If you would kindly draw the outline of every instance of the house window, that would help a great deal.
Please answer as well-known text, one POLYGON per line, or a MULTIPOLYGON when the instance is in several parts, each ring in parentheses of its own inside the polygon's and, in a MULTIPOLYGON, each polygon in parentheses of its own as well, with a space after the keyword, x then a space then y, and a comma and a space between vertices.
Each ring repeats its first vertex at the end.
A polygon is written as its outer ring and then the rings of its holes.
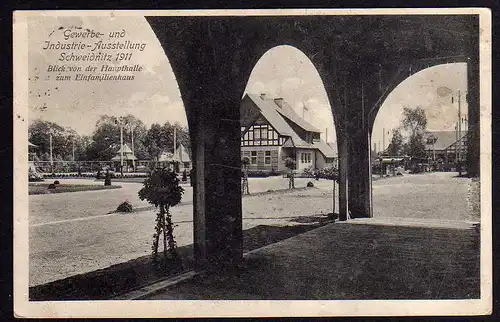
POLYGON ((268 138, 268 129, 263 127, 261 130, 261 137, 263 140, 267 140, 268 138))
POLYGON ((301 153, 301 163, 311 163, 312 161, 312 153, 301 153))
POLYGON ((261 136, 261 133, 259 128, 254 128, 254 139, 256 140, 260 140, 261 136))
POLYGON ((279 145, 280 141, 279 140, 279 135, 273 128, 273 127, 267 124, 262 125, 252 125, 244 135, 242 135, 242 146, 264 146, 279 145))
POLYGON ((251 151, 251 164, 252 164, 256 165, 257 163, 257 151, 251 151))
POLYGON ((270 165, 271 163, 271 151, 265 151, 265 164, 270 165))

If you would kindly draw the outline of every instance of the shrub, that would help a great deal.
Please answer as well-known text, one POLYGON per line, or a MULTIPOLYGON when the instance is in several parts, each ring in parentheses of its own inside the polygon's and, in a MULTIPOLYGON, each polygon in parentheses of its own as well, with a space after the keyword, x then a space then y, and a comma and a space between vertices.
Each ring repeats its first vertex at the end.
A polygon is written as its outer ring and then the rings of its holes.
POLYGON ((304 169, 301 176, 309 178, 315 177, 316 172, 313 167, 314 166, 309 166, 309 167, 304 169))
POLYGON ((111 184, 111 175, 109 171, 107 172, 106 173, 105 179, 104 181, 104 185, 106 186, 110 186, 111 184))
POLYGON ((270 176, 276 176, 280 175, 280 172, 273 168, 271 171, 270 176))
POLYGON ((293 189, 295 188, 294 181, 294 170, 296 166, 296 162, 295 159, 288 157, 285 160, 285 165, 289 170, 289 189, 293 189))
POLYGON ((241 162, 243 167, 248 166, 250 163, 250 158, 246 156, 242 158, 241 162))
POLYGON ((296 163, 295 159, 291 158, 292 157, 287 157, 285 160, 285 165, 287 168, 292 170, 295 169, 296 165, 296 163))
POLYGON ((329 166, 319 170, 318 173, 318 177, 331 180, 334 180, 338 182, 338 169, 333 166, 329 166))
POLYGON ((250 194, 249 190, 248 177, 248 166, 250 163, 250 158, 245 156, 245 157, 242 158, 241 163, 242 170, 241 172, 243 180, 242 181, 242 194, 250 194))
POLYGON ((250 177, 269 177, 269 171, 261 170, 248 170, 247 174, 249 178, 250 177))
POLYGON ((133 206, 128 201, 124 201, 117 207, 116 211, 118 212, 129 213, 133 212, 133 206))
POLYGON ((31 182, 37 182, 44 181, 43 177, 38 173, 30 169, 29 173, 28 174, 28 181, 31 182))
POLYGON ((55 185, 56 185, 60 184, 59 180, 56 180, 52 183, 55 185))
POLYGON ((159 209, 156 219, 155 232, 153 236, 153 243, 152 247, 153 253, 153 257, 156 261, 157 257, 160 236, 163 232, 164 255, 165 259, 167 258, 167 252, 171 254, 174 259, 177 257, 176 243, 174 239, 173 232, 174 228, 170 211, 170 207, 177 205, 181 201, 184 190, 179 184, 179 180, 175 172, 167 168, 155 170, 151 173, 150 177, 145 180, 141 189, 138 193, 140 200, 146 200, 159 209))
POLYGON ((307 187, 314 187, 314 186, 313 182, 308 182, 307 185, 307 187))
POLYGON ((54 184, 49 184, 48 189, 51 190, 56 189, 56 185, 54 184))

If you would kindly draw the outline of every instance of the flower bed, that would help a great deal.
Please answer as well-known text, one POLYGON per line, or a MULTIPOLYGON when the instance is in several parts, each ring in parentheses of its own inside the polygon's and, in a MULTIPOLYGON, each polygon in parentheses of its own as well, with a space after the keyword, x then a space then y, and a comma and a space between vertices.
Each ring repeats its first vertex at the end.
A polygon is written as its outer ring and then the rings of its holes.
POLYGON ((40 184, 29 184, 29 195, 33 195, 55 193, 63 193, 70 192, 87 191, 98 190, 111 189, 115 189, 122 187, 117 185, 107 186, 102 185, 76 184, 59 184, 55 185, 55 188, 49 189, 49 185, 53 183, 42 183, 40 184))

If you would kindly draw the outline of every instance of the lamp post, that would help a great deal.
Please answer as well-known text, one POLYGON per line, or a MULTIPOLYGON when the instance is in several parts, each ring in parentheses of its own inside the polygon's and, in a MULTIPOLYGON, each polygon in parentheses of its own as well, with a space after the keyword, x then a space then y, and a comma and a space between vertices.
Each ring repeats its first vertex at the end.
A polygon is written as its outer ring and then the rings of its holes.
POLYGON ((120 162, 121 166, 120 167, 120 172, 122 176, 123 174, 123 126, 124 125, 120 124, 120 162))
POLYGON ((74 141, 74 137, 72 137, 72 159, 74 163, 75 160, 75 148, 74 141))
MULTIPOLYGON (((134 145, 134 140, 133 125, 131 124, 130 123, 131 140, 131 148, 133 155, 134 156, 135 156, 134 145)), ((135 173, 135 159, 132 158, 132 166, 134 170, 135 173)))
MULTIPOLYGON (((461 98, 462 94, 460 90, 458 90, 457 98, 458 100, 458 131, 457 135, 458 137, 456 142, 456 146, 458 150, 458 155, 457 164, 459 175, 463 174, 462 173, 461 165, 462 155, 462 147, 461 140, 462 142, 461 125, 462 121, 461 112, 461 98)), ((454 100, 452 95, 452 103, 454 103, 454 100)))
POLYGON ((120 172, 123 177, 123 174, 123 134, 123 118, 121 117, 119 117, 116 122, 116 124, 118 124, 120 128, 120 172))
POLYGON ((50 158, 51 170, 52 174, 54 172, 53 163, 53 152, 52 139, 52 135, 53 134, 49 133, 49 142, 50 158))

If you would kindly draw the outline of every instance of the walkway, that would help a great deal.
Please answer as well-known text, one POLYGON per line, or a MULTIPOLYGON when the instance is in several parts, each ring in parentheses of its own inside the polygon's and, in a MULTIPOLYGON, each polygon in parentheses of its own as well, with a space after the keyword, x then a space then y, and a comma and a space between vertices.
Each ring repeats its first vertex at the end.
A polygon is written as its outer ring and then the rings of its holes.
MULTIPOLYGON (((29 234, 30 260, 30 285, 38 285, 77 274, 88 272, 132 260, 150 253, 155 214, 154 210, 143 211, 131 214, 107 214, 128 197, 135 207, 148 206, 137 199, 137 192, 142 185, 135 183, 119 183, 123 189, 30 196, 30 230, 29 234)), ((403 220, 437 219, 447 221, 477 221, 479 217, 470 215, 468 193, 470 184, 467 178, 454 178, 455 173, 426 174, 391 178, 375 181, 373 190, 375 219, 396 222, 403 220)), ((260 194, 243 197, 243 229, 249 229, 258 225, 275 226, 301 225, 300 217, 324 214, 332 212, 332 181, 314 181, 315 188, 284 193, 260 194)), ((182 204, 172 208, 173 219, 178 226, 174 229, 178 246, 192 244, 193 235, 191 187, 187 186, 182 204)), ((279 189, 288 184, 287 179, 277 178, 250 178, 251 193, 279 189)), ((304 187, 309 179, 297 179, 297 187, 304 187)), ((352 236, 347 240, 358 237, 352 236)))
POLYGON ((387 299, 470 299, 479 297, 479 233, 472 225, 465 222, 421 221, 418 228, 413 221, 406 223, 403 219, 397 222, 379 220, 374 226, 367 219, 331 224, 265 247, 249 253, 245 259, 245 267, 240 271, 224 275, 219 274, 201 275, 143 298, 154 300, 177 299, 199 299, 208 300, 229 299, 278 300, 387 299))

